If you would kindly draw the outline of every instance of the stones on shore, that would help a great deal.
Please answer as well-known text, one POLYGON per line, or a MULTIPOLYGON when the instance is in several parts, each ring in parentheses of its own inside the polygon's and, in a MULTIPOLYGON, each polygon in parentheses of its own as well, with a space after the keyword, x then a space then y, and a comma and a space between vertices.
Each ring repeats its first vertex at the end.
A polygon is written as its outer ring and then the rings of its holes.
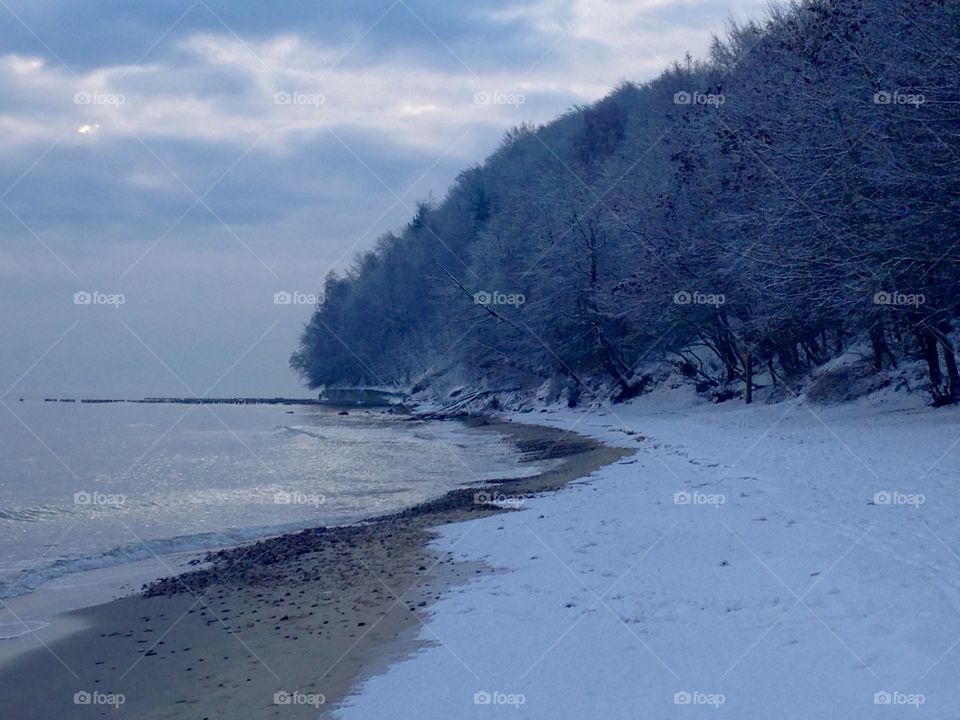
MULTIPOLYGON (((347 651, 346 667, 360 664, 364 651, 416 627, 432 601, 439 599, 450 582, 463 582, 488 569, 465 563, 450 553, 431 555, 425 547, 437 525, 515 511, 497 504, 476 502, 477 488, 458 488, 437 499, 400 512, 349 527, 316 528, 209 553, 181 577, 161 579, 143 588, 144 597, 184 596, 174 608, 186 608, 194 598, 201 601, 168 640, 146 645, 144 665, 168 673, 175 670, 184 684, 211 695, 238 694, 244 687, 244 672, 257 677, 258 662, 247 650, 271 664, 271 652, 277 657, 310 657, 312 661, 302 663, 305 672, 317 669, 315 661, 330 656, 331 663, 347 651), (232 646, 234 635, 246 649, 232 646), (235 649, 234 657, 217 651, 235 649), (183 641, 198 649, 193 654, 183 641)), ((526 497, 560 487, 572 476, 555 469, 536 476, 491 484, 511 496, 526 497)), ((527 459, 540 460, 593 449, 588 441, 564 439, 561 434, 545 442, 532 436, 520 446, 527 459)), ((182 611, 177 610, 164 622, 162 613, 139 617, 137 637, 155 639, 144 633, 162 630, 182 611)), ((163 600, 153 607, 171 608, 163 600)), ((186 702, 206 702, 198 696, 186 702)))

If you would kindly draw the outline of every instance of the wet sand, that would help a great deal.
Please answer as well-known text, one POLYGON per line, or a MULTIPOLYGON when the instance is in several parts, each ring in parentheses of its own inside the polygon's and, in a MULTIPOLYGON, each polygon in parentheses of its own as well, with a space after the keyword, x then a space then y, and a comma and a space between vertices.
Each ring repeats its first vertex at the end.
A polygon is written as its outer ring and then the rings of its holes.
MULTIPOLYGON (((359 680, 418 650, 417 630, 432 601, 454 585, 488 569, 434 553, 426 547, 436 526, 512 510, 485 503, 473 487, 454 490, 436 500, 356 526, 306 530, 211 554, 196 570, 150 584, 142 594, 75 612, 71 617, 85 628, 0 668, 0 702, 13 718, 39 720, 100 717, 201 719, 326 718, 359 680)), ((487 485, 495 494, 513 498, 557 489, 630 452, 554 429, 479 419, 470 424, 506 434, 530 462, 557 459, 557 466, 536 476, 487 485)))

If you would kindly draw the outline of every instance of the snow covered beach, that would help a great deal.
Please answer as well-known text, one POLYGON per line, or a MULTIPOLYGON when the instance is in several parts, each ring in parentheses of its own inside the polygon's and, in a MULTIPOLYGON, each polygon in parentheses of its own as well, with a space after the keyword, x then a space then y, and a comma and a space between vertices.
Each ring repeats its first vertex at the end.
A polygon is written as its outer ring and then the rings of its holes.
POLYGON ((573 430, 637 452, 560 491, 528 501, 520 512, 443 526, 434 550, 497 568, 438 599, 420 636, 432 646, 366 682, 337 714, 344 720, 389 716, 399 719, 432 717, 629 718, 643 717, 820 718, 955 717, 960 704, 955 688, 960 659, 960 539, 957 459, 960 454, 960 413, 955 409, 931 410, 904 400, 824 407, 798 400, 768 406, 698 405, 677 408, 677 397, 652 394, 629 405, 596 411, 562 411, 519 415, 512 419, 573 430))
POLYGON ((106 705, 113 717, 148 718, 313 718, 332 709, 359 680, 420 648, 414 634, 433 601, 475 574, 491 571, 475 563, 458 562, 448 553, 433 553, 426 547, 439 525, 506 512, 493 503, 504 497, 515 508, 530 494, 553 490, 625 455, 581 436, 544 427, 494 422, 481 418, 470 423, 515 446, 522 464, 518 475, 485 487, 482 478, 412 507, 355 525, 313 528, 219 551, 189 572, 152 583, 144 593, 71 613, 67 619, 81 628, 55 641, 30 632, 33 650, 0 666, 0 694, 22 719, 89 718, 92 705, 106 705))
POLYGON ((907 397, 826 407, 801 400, 768 405, 686 403, 677 391, 657 391, 623 406, 507 415, 510 425, 491 425, 528 449, 558 451, 564 466, 491 491, 513 512, 492 513, 475 504, 472 487, 455 491, 432 506, 343 532, 284 536, 228 552, 216 568, 183 579, 196 595, 169 581, 156 584, 149 598, 132 597, 92 609, 81 616, 91 627, 0 672, 0 689, 24 717, 85 717, 89 708, 72 702, 75 692, 120 693, 125 700, 115 717, 183 717, 288 718, 452 717, 607 718, 663 717, 812 718, 955 717, 954 678, 960 662, 960 564, 957 522, 956 456, 960 451, 960 410, 925 408, 907 397), (624 450, 605 454, 582 443, 582 435, 624 450), (78 671, 76 679, 63 670, 60 660, 78 671))

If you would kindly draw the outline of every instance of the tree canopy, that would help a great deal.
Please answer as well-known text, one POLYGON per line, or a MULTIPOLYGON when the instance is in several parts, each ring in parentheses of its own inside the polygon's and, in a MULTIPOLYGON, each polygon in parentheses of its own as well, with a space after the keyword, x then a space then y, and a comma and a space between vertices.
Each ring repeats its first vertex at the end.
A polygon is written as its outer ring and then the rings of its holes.
POLYGON ((515 127, 486 161, 461 173, 442 202, 419 205, 415 218, 399 233, 386 235, 345 274, 326 278, 323 297, 290 362, 311 387, 348 383, 424 387, 442 373, 468 383, 530 388, 556 378, 572 386, 605 385, 622 398, 639 389, 638 367, 655 358, 670 358, 703 388, 742 388, 746 352, 776 383, 840 354, 851 341, 868 338, 877 370, 910 355, 927 360, 930 393, 937 403, 960 400, 960 383, 951 336, 960 305, 960 212, 960 5, 940 0, 805 0, 771 9, 764 20, 730 28, 704 61, 676 63, 651 82, 623 85, 595 104, 573 109, 547 125, 515 127), (712 373, 689 348, 708 347, 723 369, 712 373))

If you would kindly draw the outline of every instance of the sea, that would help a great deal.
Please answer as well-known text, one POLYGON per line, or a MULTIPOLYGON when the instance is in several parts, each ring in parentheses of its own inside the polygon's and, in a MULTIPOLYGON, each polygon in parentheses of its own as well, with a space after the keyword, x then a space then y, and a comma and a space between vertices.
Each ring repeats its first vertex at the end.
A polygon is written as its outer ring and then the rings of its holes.
POLYGON ((203 552, 309 527, 346 524, 409 507, 459 486, 537 473, 541 468, 521 461, 519 453, 499 434, 472 428, 455 421, 413 421, 377 410, 350 409, 348 415, 327 406, 135 404, 131 403, 87 404, 37 401, 7 402, 0 414, 0 640, 20 637, 49 622, 46 616, 128 593, 147 580, 179 572, 203 552))

